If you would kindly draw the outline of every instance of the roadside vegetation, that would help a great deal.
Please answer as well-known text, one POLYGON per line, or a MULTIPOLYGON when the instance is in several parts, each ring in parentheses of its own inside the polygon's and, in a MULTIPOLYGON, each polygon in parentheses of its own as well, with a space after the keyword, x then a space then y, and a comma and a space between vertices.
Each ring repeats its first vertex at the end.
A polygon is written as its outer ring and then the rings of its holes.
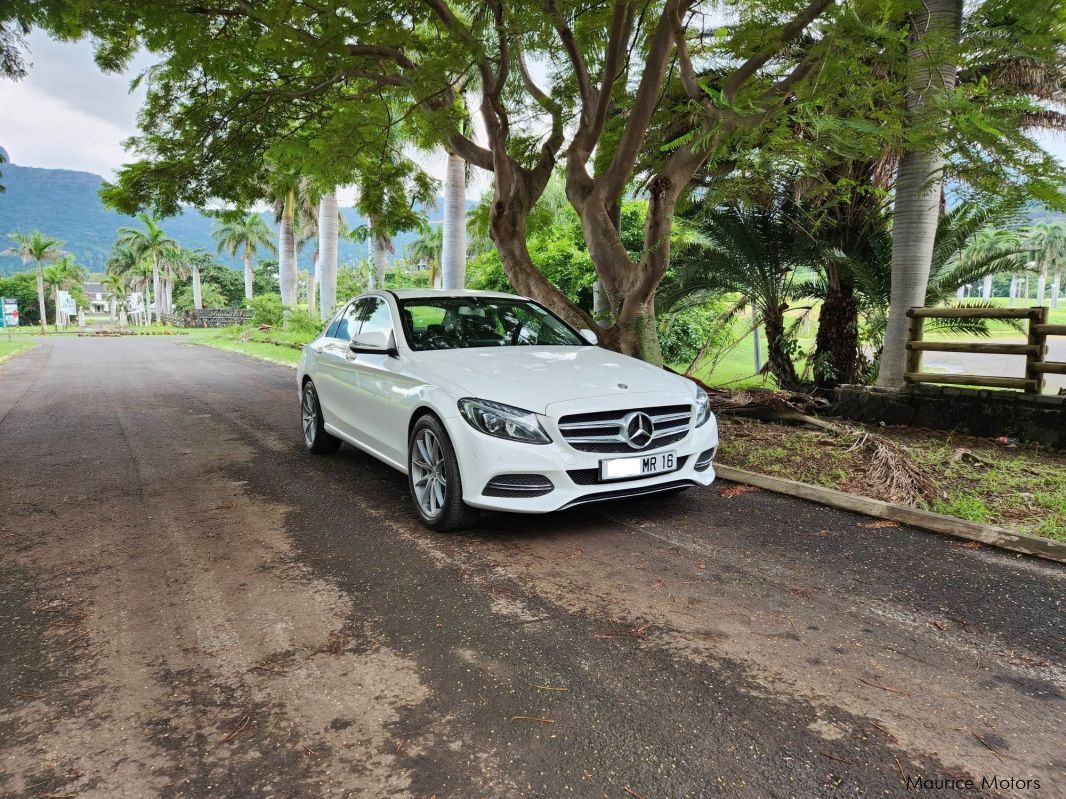
POLYGON ((856 434, 844 437, 811 427, 773 424, 723 414, 718 417, 721 433, 720 462, 738 468, 822 486, 889 502, 900 501, 882 481, 871 475, 872 466, 868 451, 856 443, 865 432, 882 436, 903 447, 928 479, 926 491, 905 504, 963 519, 1005 527, 1013 531, 1066 541, 1066 454, 1022 443, 1001 444, 987 439, 909 427, 847 426, 856 434))

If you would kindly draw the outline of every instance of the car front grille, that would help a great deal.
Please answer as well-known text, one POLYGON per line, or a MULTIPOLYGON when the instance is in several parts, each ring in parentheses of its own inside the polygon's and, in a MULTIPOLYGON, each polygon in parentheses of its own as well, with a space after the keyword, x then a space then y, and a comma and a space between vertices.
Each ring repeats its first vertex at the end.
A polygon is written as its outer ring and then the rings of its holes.
POLYGON ((534 474, 504 474, 492 478, 486 485, 481 494, 486 496, 521 498, 525 497, 530 498, 546 495, 554 490, 554 485, 546 476, 534 474))
POLYGON ((682 470, 689 456, 682 456, 677 459, 675 469, 667 472, 663 472, 653 475, 645 475, 601 481, 599 468, 567 470, 567 474, 576 485, 587 485, 622 483, 629 481, 646 479, 670 474, 682 470))
POLYGON ((670 445, 684 439, 688 433, 693 411, 689 405, 666 406, 575 414, 562 417, 559 421, 558 426, 566 442, 575 449, 586 452, 616 453, 645 451, 670 445), (650 421, 651 429, 639 427, 639 420, 635 418, 637 414, 645 414, 650 421))

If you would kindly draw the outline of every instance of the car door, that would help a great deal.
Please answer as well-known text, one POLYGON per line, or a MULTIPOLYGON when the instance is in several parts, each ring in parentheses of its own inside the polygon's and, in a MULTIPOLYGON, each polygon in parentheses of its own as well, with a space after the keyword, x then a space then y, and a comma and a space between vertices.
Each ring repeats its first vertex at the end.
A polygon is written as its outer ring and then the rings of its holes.
MULTIPOLYGON (((362 438, 369 447, 388 459, 402 465, 406 463, 406 447, 407 421, 410 415, 410 406, 414 404, 417 382, 405 374, 404 363, 400 358, 382 353, 358 353, 351 362, 354 366, 359 400, 355 411, 358 417, 351 422, 358 427, 362 438)), ((371 297, 362 320, 360 334, 380 333, 387 337, 398 336, 392 311, 387 301, 381 297, 371 297)))
POLYGON ((365 308, 366 298, 351 302, 330 326, 316 350, 317 367, 315 381, 325 423, 347 435, 351 435, 347 420, 350 414, 346 406, 352 402, 349 390, 352 381, 349 374, 351 370, 349 345, 352 337, 358 333, 361 322, 360 314, 365 308))

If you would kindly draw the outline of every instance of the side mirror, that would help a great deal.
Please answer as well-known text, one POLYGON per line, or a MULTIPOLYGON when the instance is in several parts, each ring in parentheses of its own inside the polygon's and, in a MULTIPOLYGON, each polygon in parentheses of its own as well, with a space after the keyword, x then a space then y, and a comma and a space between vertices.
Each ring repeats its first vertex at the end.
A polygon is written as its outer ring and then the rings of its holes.
POLYGON ((369 332, 356 335, 349 344, 349 348, 353 353, 362 354, 380 354, 392 356, 397 355, 394 333, 374 332, 369 332))
POLYGON ((592 345, 598 344, 598 337, 596 333, 590 329, 584 328, 578 331, 582 338, 587 342, 592 345))

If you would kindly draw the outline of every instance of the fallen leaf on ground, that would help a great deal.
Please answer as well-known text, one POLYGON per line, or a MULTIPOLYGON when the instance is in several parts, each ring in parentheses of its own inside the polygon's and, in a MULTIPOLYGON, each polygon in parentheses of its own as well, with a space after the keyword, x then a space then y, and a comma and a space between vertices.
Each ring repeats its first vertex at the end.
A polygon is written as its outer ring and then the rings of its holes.
POLYGON ((900 527, 900 523, 892 520, 881 520, 877 521, 865 523, 861 523, 857 526, 864 528, 871 529, 879 529, 900 527))
POLYGON ((723 487, 718 490, 719 495, 726 498, 731 498, 742 495, 759 491, 760 489, 754 486, 742 485, 734 485, 732 486, 723 487))

